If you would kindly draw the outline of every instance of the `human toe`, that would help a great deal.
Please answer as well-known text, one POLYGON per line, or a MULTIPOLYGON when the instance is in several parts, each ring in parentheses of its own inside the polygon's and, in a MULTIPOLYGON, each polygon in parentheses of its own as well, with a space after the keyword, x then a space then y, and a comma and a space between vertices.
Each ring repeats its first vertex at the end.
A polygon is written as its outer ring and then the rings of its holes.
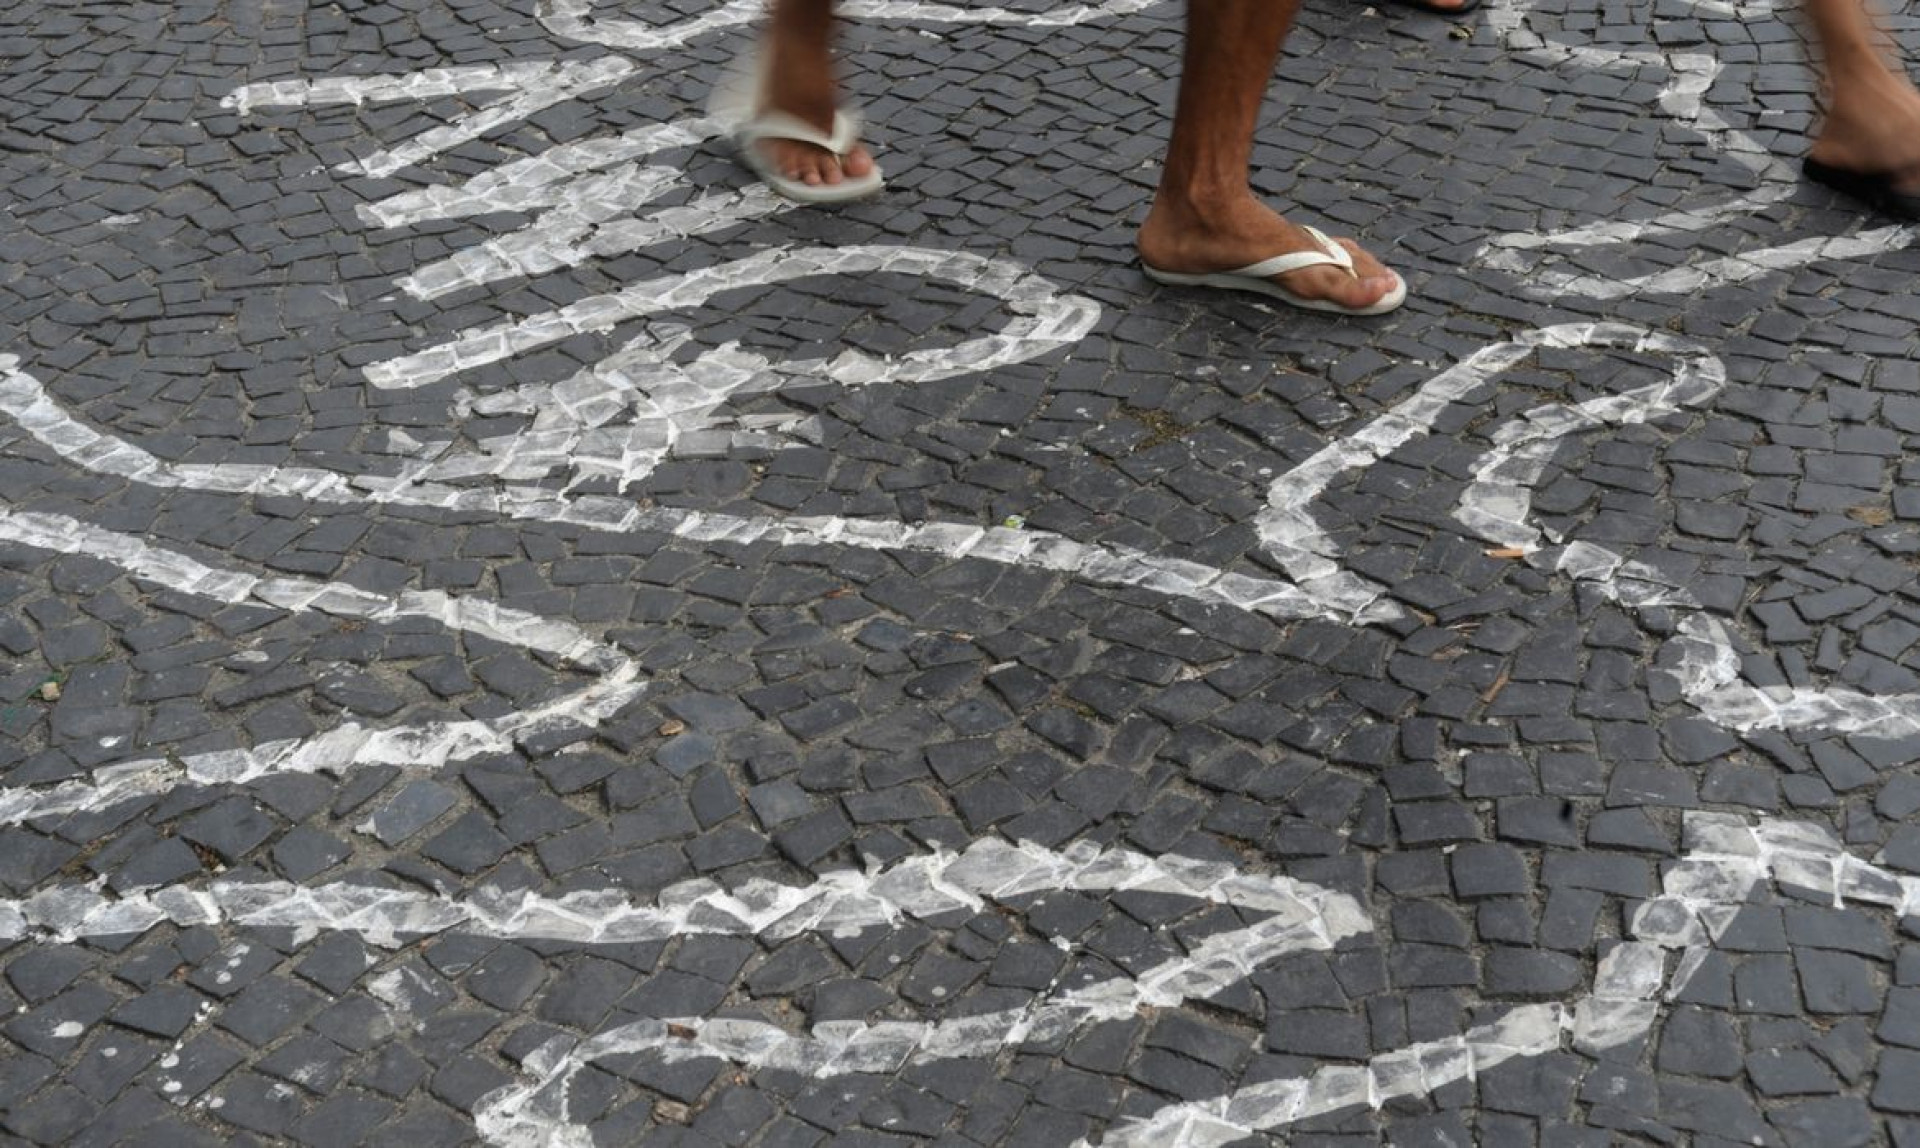
POLYGON ((875 171, 875 163, 869 151, 863 146, 857 145, 837 163, 837 169, 849 178, 863 178, 875 171))
POLYGON ((1364 308, 1379 303, 1402 286, 1401 278, 1352 239, 1341 238, 1336 241, 1352 259, 1351 271, 1330 266, 1310 269, 1317 281, 1313 286, 1316 294, 1347 307, 1364 308))

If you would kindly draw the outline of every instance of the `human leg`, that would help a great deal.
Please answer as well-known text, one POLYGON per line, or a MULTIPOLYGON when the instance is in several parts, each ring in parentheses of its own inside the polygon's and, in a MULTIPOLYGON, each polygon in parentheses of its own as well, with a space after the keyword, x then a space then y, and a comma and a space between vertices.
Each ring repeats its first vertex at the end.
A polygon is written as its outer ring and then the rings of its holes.
POLYGON ((1908 196, 1908 214, 1920 206, 1912 197, 1920 197, 1920 91, 1890 59, 1891 50, 1876 27, 1866 0, 1804 0, 1803 7, 1814 34, 1827 90, 1826 116, 1809 152, 1809 173, 1844 187, 1852 176, 1856 184, 1845 189, 1863 194, 1859 179, 1881 186, 1895 197, 1908 196))
MULTIPOLYGON (((763 37, 758 114, 781 113, 796 119, 823 135, 831 135, 838 98, 831 58, 834 13, 833 0, 772 0, 769 22, 763 37)), ((760 150, 764 162, 785 176, 811 186, 835 186, 850 178, 862 178, 874 170, 874 161, 864 146, 856 145, 842 157, 814 144, 779 138, 763 138, 746 145, 760 150)))
MULTIPOLYGON (((1137 240, 1142 262, 1150 268, 1183 275, 1228 271, 1282 254, 1313 251, 1321 247, 1314 238, 1267 207, 1252 190, 1248 178, 1254 130, 1276 56, 1297 11, 1298 0, 1189 0, 1187 41, 1172 134, 1152 208, 1137 240)), ((1356 311, 1383 304, 1404 287, 1398 277, 1348 239, 1339 241, 1354 265, 1351 270, 1325 265, 1285 272, 1272 279, 1297 296, 1356 311)))

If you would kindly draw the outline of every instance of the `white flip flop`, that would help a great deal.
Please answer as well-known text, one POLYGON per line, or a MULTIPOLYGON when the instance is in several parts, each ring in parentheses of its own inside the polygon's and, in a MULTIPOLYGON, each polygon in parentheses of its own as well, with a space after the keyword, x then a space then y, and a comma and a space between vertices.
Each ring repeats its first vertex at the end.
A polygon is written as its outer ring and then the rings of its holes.
POLYGON ((743 161, 774 191, 796 201, 813 204, 841 203, 871 195, 883 189, 884 181, 878 165, 863 176, 854 177, 844 172, 844 159, 859 143, 860 117, 836 110, 831 134, 823 134, 795 116, 771 110, 754 116, 734 128, 731 135, 743 161), (843 179, 838 183, 810 184, 783 174, 756 145, 767 140, 793 141, 821 148, 843 163, 843 179))
POLYGON ((1271 297, 1301 309, 1355 316, 1369 316, 1387 313, 1399 307, 1407 295, 1405 281, 1395 274, 1396 286, 1378 301, 1364 308, 1349 307, 1329 300, 1304 297, 1271 280, 1272 276, 1313 266, 1335 266, 1355 275, 1351 253, 1314 227, 1302 227, 1320 249, 1279 255, 1235 270, 1194 274, 1165 271, 1142 262, 1143 272, 1152 280, 1168 285, 1208 287, 1246 291, 1271 297))
POLYGON ((857 113, 836 110, 831 130, 826 134, 789 113, 760 110, 765 71, 764 58, 756 51, 733 64, 709 95, 708 114, 732 139, 744 164, 775 192, 799 202, 814 204, 842 203, 871 195, 882 189, 884 181, 878 165, 864 177, 845 176, 844 159, 859 143, 861 122, 857 113), (769 140, 787 140, 825 149, 843 163, 843 180, 836 184, 811 184, 787 176, 765 159, 756 144, 769 140))

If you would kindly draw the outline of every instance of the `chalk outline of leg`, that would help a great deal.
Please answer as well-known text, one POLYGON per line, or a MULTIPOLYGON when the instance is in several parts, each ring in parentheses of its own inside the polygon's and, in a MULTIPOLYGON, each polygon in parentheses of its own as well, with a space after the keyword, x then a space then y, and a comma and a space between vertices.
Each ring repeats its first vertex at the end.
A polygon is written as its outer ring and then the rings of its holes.
POLYGON ((366 884, 293 885, 285 882, 216 881, 203 888, 178 884, 109 899, 92 886, 58 885, 17 901, 0 901, 0 940, 33 939, 67 943, 86 937, 139 934, 160 924, 292 929, 298 933, 348 932, 389 948, 443 932, 581 944, 631 944, 693 934, 750 936, 777 941, 815 932, 843 935, 912 919, 935 920, 1059 891, 1154 893, 1263 914, 1257 922, 1206 937, 1186 953, 1143 972, 1038 995, 1025 1006, 938 1022, 822 1023, 807 1036, 743 1018, 691 1017, 625 1023, 584 1040, 556 1036, 528 1057, 531 1080, 500 1087, 476 1107, 476 1131, 493 1144, 591 1145, 589 1133, 565 1119, 568 1090, 577 1071, 603 1057, 653 1051, 674 1059, 719 1057, 825 1075, 992 1054, 1007 1044, 1069 1034, 1088 1024, 1131 1016, 1142 1006, 1173 1007, 1237 984, 1267 961, 1292 952, 1323 951, 1371 930, 1370 917, 1351 897, 1283 876, 1248 874, 1227 863, 1075 843, 1062 851, 986 838, 955 855, 937 851, 865 873, 838 869, 803 887, 756 879, 729 890, 702 878, 668 887, 649 905, 636 905, 614 888, 554 897, 484 888, 465 900, 366 884))
POLYGON ((1851 856, 1824 826, 1763 817, 1754 824, 1737 815, 1689 812, 1684 821, 1682 857, 1663 875, 1661 892, 1634 911, 1627 939, 1601 957, 1592 994, 1570 1006, 1556 1003, 1517 1006, 1500 1020, 1455 1037, 1377 1055, 1363 1066, 1331 1066, 1309 1075, 1259 1084, 1210 1100, 1168 1106, 1148 1117, 1109 1128, 1101 1148, 1214 1148, 1319 1115, 1365 1104, 1375 1108, 1396 1097, 1427 1094, 1443 1084, 1469 1079, 1506 1061, 1556 1050, 1567 1040, 1578 1051, 1599 1052, 1641 1037, 1655 1024, 1661 1001, 1677 998, 1758 885, 1771 879, 1831 895, 1836 909, 1851 901, 1888 907, 1906 916, 1920 910, 1920 877, 1897 876, 1851 856))
MULTIPOLYGON (((1600 69, 1615 67, 1655 67, 1675 74, 1659 98, 1660 107, 1682 127, 1701 133, 1709 150, 1732 157, 1760 177, 1762 188, 1716 205, 1667 213, 1647 220, 1603 222, 1549 233, 1513 233, 1492 238, 1479 248, 1470 263, 1514 274, 1523 293, 1542 299, 1571 296, 1607 301, 1638 295, 1688 294, 1822 261, 1871 257, 1920 242, 1920 227, 1909 225, 1884 226, 1845 236, 1818 237, 1776 247, 1737 254, 1624 280, 1554 270, 1546 259, 1527 255, 1559 247, 1571 250, 1628 243, 1647 235, 1704 230, 1723 221, 1748 215, 1792 197, 1798 180, 1790 166, 1702 104, 1704 96, 1724 68, 1716 58, 1695 53, 1627 52, 1561 44, 1533 32, 1526 22, 1535 5, 1529 0, 1496 0, 1488 7, 1488 21, 1507 47, 1557 67, 1569 63, 1600 69)), ((1738 5, 1695 0, 1695 9, 1743 18, 1772 10, 1772 5, 1738 5)))
POLYGON ((1920 715, 1920 696, 1871 697, 1847 691, 1757 689, 1737 683, 1727 628, 1660 573, 1582 541, 1542 549, 1540 532, 1527 523, 1531 487, 1564 437, 1614 423, 1636 423, 1701 404, 1724 386, 1724 369, 1697 344, 1659 332, 1600 322, 1548 327, 1480 350, 1422 385, 1410 398, 1338 439, 1273 482, 1255 529, 1291 581, 1261 579, 1176 558, 1085 544, 1042 532, 941 523, 913 526, 888 521, 820 517, 754 518, 635 506, 625 500, 517 487, 498 492, 414 482, 427 463, 393 477, 348 476, 302 468, 174 464, 86 427, 58 406, 12 356, 0 355, 0 409, 55 452, 84 468, 153 486, 296 495, 324 503, 409 505, 566 523, 616 532, 655 531, 689 539, 910 550, 1052 570, 1091 582, 1123 586, 1280 617, 1323 617, 1367 625, 1400 616, 1383 587, 1348 570, 1309 506, 1334 478, 1370 465, 1430 428, 1449 405, 1465 400, 1540 347, 1595 346, 1667 355, 1678 362, 1667 381, 1580 403, 1538 407, 1502 424, 1454 513, 1470 534, 1526 552, 1528 561, 1597 586, 1629 606, 1670 605, 1693 610, 1661 656, 1690 705, 1739 729, 1776 725, 1859 731, 1920 715))
POLYGON ((456 632, 469 633, 559 659, 598 676, 598 680, 533 707, 492 719, 436 722, 375 729, 350 721, 311 737, 264 742, 251 748, 172 757, 147 757, 109 764, 94 772, 92 779, 38 787, 0 787, 0 826, 41 818, 105 812, 185 786, 241 785, 274 774, 323 772, 339 775, 351 769, 384 764, 415 771, 435 770, 481 756, 511 751, 519 740, 558 730, 592 730, 647 691, 637 663, 568 622, 549 619, 484 600, 425 590, 380 595, 346 584, 287 577, 262 577, 206 564, 190 556, 62 515, 17 511, 0 502, 0 541, 52 553, 86 555, 120 567, 130 578, 155 583, 190 596, 231 604, 256 603, 295 613, 306 611, 376 622, 413 618, 431 619, 456 632))

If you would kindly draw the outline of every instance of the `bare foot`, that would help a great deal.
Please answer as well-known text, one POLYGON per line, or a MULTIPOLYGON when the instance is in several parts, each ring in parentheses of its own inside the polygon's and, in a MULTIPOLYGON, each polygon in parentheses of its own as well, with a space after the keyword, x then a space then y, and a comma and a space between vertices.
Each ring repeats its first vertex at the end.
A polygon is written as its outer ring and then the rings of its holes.
MULTIPOLYGON (((1232 270, 1278 255, 1320 250, 1313 238, 1248 194, 1204 211, 1177 204, 1164 194, 1156 199, 1136 242, 1143 263, 1158 270, 1183 274, 1201 274, 1232 270)), ((1400 278, 1351 239, 1335 239, 1353 258, 1352 272, 1330 265, 1308 267, 1274 276, 1272 281, 1296 295, 1356 310, 1376 305, 1400 286, 1400 278)))
POLYGON ((1844 91, 1837 91, 1825 121, 1809 152, 1812 159, 1853 174, 1891 176, 1893 189, 1906 194, 1920 194, 1920 91, 1899 75, 1888 75, 1858 82, 1844 91))
MULTIPOLYGON (((776 39, 766 46, 767 71, 759 114, 778 110, 794 117, 825 135, 831 135, 837 101, 828 45, 776 39)), ((862 178, 874 170, 874 161, 865 146, 857 145, 842 157, 815 145, 790 140, 764 139, 755 143, 764 160, 786 177, 814 186, 834 186, 849 178, 862 178)))

